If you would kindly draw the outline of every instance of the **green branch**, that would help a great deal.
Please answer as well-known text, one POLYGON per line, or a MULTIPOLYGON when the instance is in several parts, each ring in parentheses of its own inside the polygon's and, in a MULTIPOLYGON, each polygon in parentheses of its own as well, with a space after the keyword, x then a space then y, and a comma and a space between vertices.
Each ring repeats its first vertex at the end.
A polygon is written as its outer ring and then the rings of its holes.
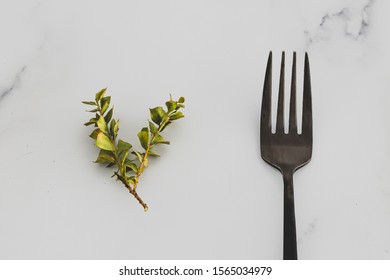
POLYGON ((120 139, 117 141, 119 126, 119 120, 112 119, 113 113, 113 108, 109 110, 111 96, 105 96, 106 89, 103 89, 95 95, 95 101, 83 101, 82 103, 96 107, 88 112, 95 113, 95 117, 90 119, 84 126, 94 125, 95 129, 89 136, 95 140, 96 145, 100 150, 96 163, 103 163, 108 164, 107 167, 112 167, 116 165, 117 169, 114 173, 118 180, 122 182, 129 191, 138 201, 143 207, 146 212, 148 207, 139 196, 136 190, 138 186, 140 177, 143 172, 147 168, 150 156, 159 156, 153 151, 154 147, 163 144, 169 144, 170 142, 165 140, 161 135, 161 132, 174 121, 184 117, 180 109, 184 108, 185 99, 181 97, 176 101, 172 100, 172 97, 165 103, 167 110, 165 110, 161 107, 150 108, 150 114, 151 120, 148 127, 143 127, 137 135, 144 152, 136 151, 131 144, 120 139))

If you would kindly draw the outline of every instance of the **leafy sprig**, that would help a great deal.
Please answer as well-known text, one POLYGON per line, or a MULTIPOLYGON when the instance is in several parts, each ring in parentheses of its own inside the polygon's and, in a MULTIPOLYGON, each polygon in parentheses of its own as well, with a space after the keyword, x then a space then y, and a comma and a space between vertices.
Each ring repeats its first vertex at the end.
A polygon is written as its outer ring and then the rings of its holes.
POLYGON ((105 96, 106 88, 96 93, 95 101, 83 101, 82 103, 95 107, 88 111, 96 115, 83 125, 88 126, 93 125, 95 128, 89 136, 95 140, 95 144, 100 150, 99 154, 95 162, 107 164, 107 168, 115 166, 117 168, 112 177, 115 177, 124 184, 124 185, 143 207, 146 212, 148 210, 148 206, 140 197, 137 192, 140 176, 148 166, 149 157, 160 157, 155 151, 155 147, 162 144, 170 144, 170 142, 164 139, 161 134, 168 125, 184 116, 180 109, 184 108, 185 99, 181 96, 176 102, 171 98, 165 103, 166 110, 161 107, 150 108, 150 119, 148 125, 142 128, 137 134, 143 151, 137 151, 130 143, 118 138, 119 124, 119 120, 113 119, 113 107, 110 108, 111 96, 105 96))

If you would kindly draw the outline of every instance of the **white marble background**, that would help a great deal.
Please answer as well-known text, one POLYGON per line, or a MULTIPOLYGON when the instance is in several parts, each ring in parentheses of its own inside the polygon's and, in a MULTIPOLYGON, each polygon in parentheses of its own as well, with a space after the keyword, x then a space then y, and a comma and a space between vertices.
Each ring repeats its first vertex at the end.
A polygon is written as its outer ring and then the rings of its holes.
POLYGON ((305 50, 309 53, 311 63, 314 116, 314 149, 312 162, 295 174, 296 211, 299 257, 303 259, 390 259, 390 143, 389 108, 390 79, 389 0, 339 0, 317 1, 301 0, 187 1, 183 0, 107 1, 0 0, 0 259, 282 259, 282 179, 279 173, 261 160, 259 145, 259 118, 262 87, 268 51, 273 50, 276 72, 281 50, 287 51, 287 64, 291 63, 291 51, 297 51, 301 70, 305 50), (140 182, 139 192, 151 209, 146 213, 117 181, 110 178, 111 171, 92 163, 98 152, 88 135, 90 130, 82 125, 89 117, 80 101, 93 98, 95 92, 107 86, 116 110, 115 117, 121 119, 120 137, 136 143, 136 133, 146 122, 149 107, 161 104, 172 94, 176 97, 186 96, 186 117, 164 133, 172 145, 160 149, 161 158, 153 161, 140 182))

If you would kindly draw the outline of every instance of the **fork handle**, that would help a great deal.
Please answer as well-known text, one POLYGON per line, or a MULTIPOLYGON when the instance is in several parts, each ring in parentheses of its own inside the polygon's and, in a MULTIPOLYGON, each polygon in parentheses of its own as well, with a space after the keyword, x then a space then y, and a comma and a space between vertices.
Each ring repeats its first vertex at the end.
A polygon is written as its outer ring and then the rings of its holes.
POLYGON ((283 239, 283 260, 297 260, 297 254, 296 231, 295 213, 294 206, 294 201, 293 178, 293 171, 283 172, 284 190, 284 216, 283 239))

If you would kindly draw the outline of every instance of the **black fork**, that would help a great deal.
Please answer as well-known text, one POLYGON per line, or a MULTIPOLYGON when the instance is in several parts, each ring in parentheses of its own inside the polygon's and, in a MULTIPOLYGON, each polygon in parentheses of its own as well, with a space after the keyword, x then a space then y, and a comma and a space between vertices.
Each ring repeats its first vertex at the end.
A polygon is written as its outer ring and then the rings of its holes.
POLYGON ((311 90, 309 60, 306 52, 305 56, 302 123, 302 133, 298 134, 297 128, 296 105, 296 53, 294 52, 293 57, 289 121, 289 129, 287 135, 284 131, 284 78, 285 56, 284 51, 282 54, 279 88, 276 128, 276 132, 272 134, 271 127, 271 103, 272 81, 272 52, 270 52, 267 65, 264 84, 261 110, 260 133, 260 137, 261 157, 268 163, 279 170, 283 174, 284 188, 284 205, 283 250, 283 259, 297 259, 296 229, 294 203, 293 176, 295 171, 309 162, 312 155, 312 111, 311 90))

